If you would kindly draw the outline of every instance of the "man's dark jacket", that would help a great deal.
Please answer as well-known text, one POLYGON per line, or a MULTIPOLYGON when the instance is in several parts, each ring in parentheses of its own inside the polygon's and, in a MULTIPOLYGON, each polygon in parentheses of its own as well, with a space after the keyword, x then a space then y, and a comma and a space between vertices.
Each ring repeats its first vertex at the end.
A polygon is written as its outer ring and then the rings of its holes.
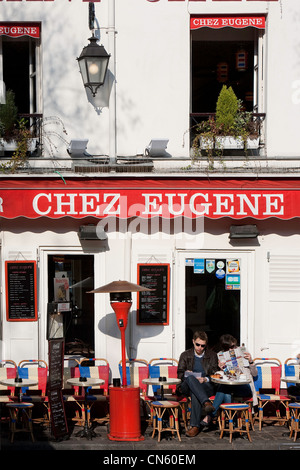
MULTIPOLYGON (((184 374, 186 370, 193 371, 194 361, 195 356, 194 351, 194 347, 185 351, 180 355, 177 373, 178 377, 182 382, 184 378, 184 374)), ((204 369, 207 377, 213 374, 219 369, 218 364, 218 358, 216 353, 210 349, 206 349, 204 355, 202 363, 204 369)), ((177 387, 178 392, 180 392, 180 383, 177 387)))

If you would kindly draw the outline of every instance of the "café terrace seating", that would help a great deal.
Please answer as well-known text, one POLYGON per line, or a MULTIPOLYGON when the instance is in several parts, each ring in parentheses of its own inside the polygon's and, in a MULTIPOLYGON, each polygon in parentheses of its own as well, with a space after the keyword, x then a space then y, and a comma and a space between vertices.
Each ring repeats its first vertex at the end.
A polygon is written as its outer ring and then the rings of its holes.
MULTIPOLYGON (((104 379, 104 384, 88 387, 87 393, 88 407, 89 405, 88 419, 100 423, 109 423, 109 407, 108 409, 109 397, 108 391, 109 383, 109 364, 107 360, 103 358, 82 358, 79 364, 79 368, 80 376, 89 378, 104 379), (101 406, 101 416, 94 414, 93 419, 91 416, 91 412, 92 406, 99 409, 101 406)), ((79 402, 81 406, 81 411, 84 415, 84 397, 80 397, 79 402)))
POLYGON ((255 358, 253 360, 257 367, 258 375, 254 379, 254 383, 258 399, 258 412, 259 430, 261 430, 264 423, 277 422, 283 424, 287 423, 290 419, 289 406, 290 399, 288 396, 280 394, 280 388, 282 372, 282 365, 280 360, 276 358, 255 358), (272 414, 270 408, 274 409, 272 414))
MULTIPOLYGON (((15 379, 17 376, 17 366, 15 362, 11 360, 0 360, 0 379, 15 379)), ((15 387, 5 386, 7 385, 0 384, 0 405, 3 403, 7 403, 12 402, 16 400, 15 391, 15 387)))
MULTIPOLYGON (((149 377, 156 378, 160 377, 173 378, 177 378, 178 360, 173 358, 152 358, 149 362, 149 377)), ((173 384, 163 385, 164 395, 168 400, 174 401, 179 403, 180 407, 185 430, 187 430, 187 426, 188 416, 187 417, 189 401, 186 397, 178 395, 176 389, 176 385, 173 384)), ((160 392, 160 386, 152 386, 154 395, 157 396, 160 392)))
POLYGON ((31 379, 36 381, 36 385, 29 386, 25 387, 21 387, 22 391, 22 401, 27 403, 31 403, 35 405, 42 405, 43 415, 42 419, 37 418, 38 421, 42 421, 49 422, 50 418, 49 405, 47 394, 48 366, 46 362, 42 360, 38 359, 27 359, 19 362, 18 367, 18 374, 19 378, 26 379, 31 379))
MULTIPOLYGON (((300 365, 297 359, 293 358, 289 358, 285 360, 284 365, 284 376, 287 377, 300 377, 300 365)), ((291 400, 300 401, 300 394, 295 394, 288 392, 288 395, 293 399, 291 400)), ((294 386, 297 384, 290 382, 288 384, 289 387, 294 386)))

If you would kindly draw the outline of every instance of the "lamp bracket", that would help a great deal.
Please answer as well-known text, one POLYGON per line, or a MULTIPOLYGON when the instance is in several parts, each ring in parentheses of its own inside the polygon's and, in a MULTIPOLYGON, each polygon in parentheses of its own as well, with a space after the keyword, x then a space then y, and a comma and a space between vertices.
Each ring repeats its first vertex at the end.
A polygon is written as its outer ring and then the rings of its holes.
POLYGON ((94 29, 95 17, 95 6, 93 2, 89 2, 89 29, 92 30, 94 29))

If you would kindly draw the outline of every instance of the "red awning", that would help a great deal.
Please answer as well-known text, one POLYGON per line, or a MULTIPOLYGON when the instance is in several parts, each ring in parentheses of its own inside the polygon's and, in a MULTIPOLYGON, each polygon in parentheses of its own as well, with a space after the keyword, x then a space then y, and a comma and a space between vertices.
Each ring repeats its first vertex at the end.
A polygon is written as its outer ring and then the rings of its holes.
POLYGON ((216 29, 220 29, 225 27, 229 27, 239 29, 250 27, 261 29, 265 29, 265 16, 259 16, 255 15, 249 16, 248 15, 238 16, 230 15, 232 16, 210 16, 198 15, 196 16, 191 16, 190 21, 190 29, 194 30, 205 27, 216 29))
POLYGON ((0 36, 5 35, 10 37, 17 38, 24 36, 29 36, 33 38, 40 38, 40 23, 22 23, 4 22, 0 22, 0 36))
POLYGON ((13 180, 5 179, 0 180, 0 217, 10 219, 21 217, 33 219, 44 217, 55 219, 66 217, 81 219, 87 217, 104 218, 113 216, 121 218, 141 217, 145 218, 160 217, 172 219, 179 216, 192 218, 205 217, 216 219, 227 217, 234 219, 243 219, 249 217, 259 220, 275 217, 284 220, 300 217, 300 179, 240 179, 236 180, 218 179, 159 178, 155 179, 141 178, 137 179, 121 178, 86 179, 84 178, 59 180, 49 179, 17 179, 13 180))

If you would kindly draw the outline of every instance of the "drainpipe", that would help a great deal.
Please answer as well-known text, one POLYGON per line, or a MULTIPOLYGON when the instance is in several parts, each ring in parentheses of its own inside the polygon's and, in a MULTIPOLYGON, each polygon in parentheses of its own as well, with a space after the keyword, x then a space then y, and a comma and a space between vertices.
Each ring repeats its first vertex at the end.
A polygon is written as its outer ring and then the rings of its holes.
POLYGON ((109 51, 111 55, 110 61, 109 86, 110 91, 109 106, 109 155, 110 165, 116 164, 116 154, 117 156, 116 147, 116 82, 115 51, 115 33, 116 35, 115 26, 115 0, 108 0, 108 45, 109 51))

